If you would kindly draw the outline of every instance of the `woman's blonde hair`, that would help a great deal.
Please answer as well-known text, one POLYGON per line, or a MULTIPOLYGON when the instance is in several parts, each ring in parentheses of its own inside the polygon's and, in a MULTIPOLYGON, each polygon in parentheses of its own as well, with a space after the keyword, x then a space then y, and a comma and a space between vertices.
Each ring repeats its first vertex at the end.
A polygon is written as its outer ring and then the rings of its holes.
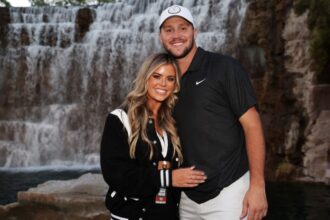
POLYGON ((130 151, 129 152, 131 158, 135 158, 135 154, 138 140, 140 136, 143 141, 147 143, 149 147, 149 160, 154 156, 155 148, 152 142, 147 135, 147 125, 150 114, 151 114, 147 107, 147 82, 150 77, 161 65, 172 64, 176 72, 175 85, 174 92, 162 103, 158 113, 158 122, 160 127, 170 134, 170 137, 174 148, 173 157, 178 154, 180 164, 183 160, 180 142, 175 125, 175 119, 172 117, 173 109, 177 100, 176 94, 180 88, 179 82, 180 78, 180 72, 177 63, 170 55, 163 53, 159 53, 150 56, 145 60, 139 70, 136 78, 134 82, 134 86, 131 92, 127 96, 123 104, 127 109, 128 117, 131 127, 131 134, 129 138, 130 151))

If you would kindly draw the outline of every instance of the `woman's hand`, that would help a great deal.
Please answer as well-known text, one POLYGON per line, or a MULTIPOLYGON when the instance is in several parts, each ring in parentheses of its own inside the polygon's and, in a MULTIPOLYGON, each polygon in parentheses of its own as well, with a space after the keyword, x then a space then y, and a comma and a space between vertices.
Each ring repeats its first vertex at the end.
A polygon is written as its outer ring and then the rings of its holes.
POLYGON ((177 187, 195 187, 202 183, 204 183, 207 177, 206 177, 204 172, 199 170, 194 170, 195 167, 193 165, 192 167, 184 168, 179 168, 172 171, 172 186, 177 187))

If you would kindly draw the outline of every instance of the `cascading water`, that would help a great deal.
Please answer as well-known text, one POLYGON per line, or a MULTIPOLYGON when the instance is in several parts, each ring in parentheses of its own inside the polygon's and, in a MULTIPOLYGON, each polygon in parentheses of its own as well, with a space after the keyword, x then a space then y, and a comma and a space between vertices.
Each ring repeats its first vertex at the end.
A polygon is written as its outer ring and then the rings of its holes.
POLYGON ((105 118, 108 111, 119 105, 130 88, 135 73, 142 60, 150 54, 162 50, 158 40, 158 32, 157 23, 160 12, 172 3, 179 4, 190 8, 199 32, 197 39, 198 45, 210 51, 226 51, 226 45, 235 43, 233 36, 240 25, 247 5, 243 0, 219 0, 201 1, 181 0, 175 1, 127 0, 96 7, 81 8, 77 7, 67 8, 52 7, 36 8, 10 8, 10 21, 7 26, 6 36, 1 37, 3 47, 0 54, 0 168, 18 167, 70 165, 97 165, 99 161, 99 145, 105 118))

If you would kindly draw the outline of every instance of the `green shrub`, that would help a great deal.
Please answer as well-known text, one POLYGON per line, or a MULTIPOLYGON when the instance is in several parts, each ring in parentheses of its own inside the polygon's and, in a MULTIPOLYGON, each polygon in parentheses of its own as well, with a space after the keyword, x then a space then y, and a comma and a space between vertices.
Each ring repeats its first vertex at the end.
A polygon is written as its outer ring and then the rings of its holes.
POLYGON ((319 75, 326 74, 330 74, 330 71, 326 69, 329 65, 330 59, 330 42, 329 44, 330 36, 330 0, 294 0, 294 9, 296 14, 300 15, 308 10, 308 18, 307 23, 310 30, 312 34, 310 44, 310 53, 315 63, 315 69, 319 75))

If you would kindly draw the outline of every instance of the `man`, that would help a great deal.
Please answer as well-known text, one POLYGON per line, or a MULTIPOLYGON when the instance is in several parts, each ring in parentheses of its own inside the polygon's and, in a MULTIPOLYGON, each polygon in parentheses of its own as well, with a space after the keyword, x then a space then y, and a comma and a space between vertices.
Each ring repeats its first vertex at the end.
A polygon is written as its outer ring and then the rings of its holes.
POLYGON ((185 166, 194 166, 207 174, 206 182, 193 189, 187 189, 181 194, 180 209, 180 219, 231 220, 240 219, 257 220, 262 219, 267 214, 267 204, 264 175, 265 149, 262 127, 259 115, 255 107, 257 103, 249 77, 238 62, 231 57, 209 52, 197 47, 195 41, 197 34, 192 16, 188 9, 177 5, 173 5, 162 12, 159 22, 160 32, 159 36, 165 50, 177 59, 182 74, 179 100, 175 109, 175 115, 184 153, 185 166))

